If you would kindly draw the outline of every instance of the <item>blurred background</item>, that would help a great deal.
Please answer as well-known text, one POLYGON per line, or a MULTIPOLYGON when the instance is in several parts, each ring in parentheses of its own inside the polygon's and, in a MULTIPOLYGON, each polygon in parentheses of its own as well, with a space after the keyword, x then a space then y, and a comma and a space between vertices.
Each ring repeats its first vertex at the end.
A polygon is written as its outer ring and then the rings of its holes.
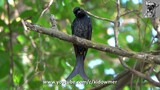
MULTIPOLYGON (((0 68, 0 89, 3 90, 9 89, 13 89, 12 85, 14 82, 14 88, 21 90, 59 90, 66 89, 64 90, 73 89, 89 89, 98 85, 92 84, 77 84, 67 85, 63 84, 59 85, 50 83, 46 83, 43 81, 64 81, 67 76, 71 73, 75 64, 75 56, 72 44, 46 35, 40 34, 31 30, 26 30, 22 20, 27 20, 35 24, 37 24, 43 27, 50 28, 51 26, 49 18, 51 14, 55 16, 57 23, 58 29, 63 32, 71 35, 71 24, 75 17, 72 11, 74 7, 78 6, 88 11, 97 16, 110 19, 115 20, 117 13, 116 7, 115 0, 1 0, 0 3, 0 68), (43 14, 43 12, 46 8, 46 10, 43 14), (13 75, 10 73, 13 72, 13 75)), ((120 0, 121 6, 120 10, 122 15, 120 19, 120 23, 119 34, 118 39, 120 47, 126 50, 136 52, 147 52, 156 50, 158 46, 156 43, 156 39, 152 39, 156 35, 156 31, 152 27, 150 20, 147 18, 143 18, 141 13, 142 7, 142 0, 120 0), (123 15, 125 13, 133 10, 133 12, 123 15)), ((123 66, 120 63, 116 55, 92 49, 89 49, 85 61, 85 70, 87 74, 91 80, 100 80, 105 81, 113 79, 116 75, 125 70, 123 66)), ((115 46, 113 26, 115 25, 109 22, 97 19, 91 16, 93 29, 92 40, 94 42, 105 44, 107 46, 115 46)), ((147 83, 141 86, 142 90, 152 90, 157 88, 147 83)), ((133 58, 128 58, 124 61, 130 66, 133 67, 137 62, 133 58)), ((82 78, 78 75, 71 80, 75 81, 82 81, 82 78)), ((124 90, 130 90, 130 86, 126 84, 124 90)), ((115 85, 111 85, 103 90, 109 90, 115 85)), ((139 81, 139 78, 134 80, 135 83, 139 81)), ((131 88, 135 90, 135 86, 131 88)))

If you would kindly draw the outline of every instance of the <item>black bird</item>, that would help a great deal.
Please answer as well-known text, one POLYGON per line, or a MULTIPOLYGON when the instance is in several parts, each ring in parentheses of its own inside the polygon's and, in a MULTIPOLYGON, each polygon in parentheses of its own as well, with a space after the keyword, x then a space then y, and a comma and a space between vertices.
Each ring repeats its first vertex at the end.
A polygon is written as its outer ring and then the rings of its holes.
MULTIPOLYGON (((86 39, 91 40, 92 31, 92 27, 91 20, 90 18, 84 10, 78 7, 75 7, 73 11, 73 13, 74 13, 76 17, 72 23, 71 27, 72 29, 72 35, 78 36, 78 37, 86 39)), ((73 44, 76 57, 76 65, 73 70, 71 74, 68 76, 66 80, 68 81, 78 74, 85 80, 88 80, 88 78, 84 70, 84 62, 88 48, 86 47, 74 44, 73 44)))

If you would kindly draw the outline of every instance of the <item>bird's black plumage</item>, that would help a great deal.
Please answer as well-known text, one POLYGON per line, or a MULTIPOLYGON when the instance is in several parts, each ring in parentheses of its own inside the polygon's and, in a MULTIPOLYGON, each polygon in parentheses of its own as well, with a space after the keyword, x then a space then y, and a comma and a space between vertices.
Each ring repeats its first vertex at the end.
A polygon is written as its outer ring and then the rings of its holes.
MULTIPOLYGON (((72 27, 71 25, 72 31, 72 35, 78 36, 78 37, 86 39, 91 40, 92 30, 91 20, 90 18, 84 10, 78 7, 75 7, 73 11, 76 17, 72 23, 72 27)), ((74 44, 73 44, 76 57, 76 65, 73 70, 71 74, 68 76, 66 80, 68 80, 72 79, 75 75, 79 74, 84 80, 88 80, 88 78, 84 70, 84 62, 88 48, 86 47, 74 44)))

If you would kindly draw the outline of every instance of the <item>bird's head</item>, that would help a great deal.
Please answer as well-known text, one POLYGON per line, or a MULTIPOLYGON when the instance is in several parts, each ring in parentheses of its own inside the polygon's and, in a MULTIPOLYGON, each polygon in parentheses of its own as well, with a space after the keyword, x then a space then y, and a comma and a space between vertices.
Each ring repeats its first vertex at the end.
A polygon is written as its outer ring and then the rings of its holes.
POLYGON ((73 11, 76 17, 79 18, 80 18, 86 15, 85 11, 82 9, 78 7, 75 7, 73 11))

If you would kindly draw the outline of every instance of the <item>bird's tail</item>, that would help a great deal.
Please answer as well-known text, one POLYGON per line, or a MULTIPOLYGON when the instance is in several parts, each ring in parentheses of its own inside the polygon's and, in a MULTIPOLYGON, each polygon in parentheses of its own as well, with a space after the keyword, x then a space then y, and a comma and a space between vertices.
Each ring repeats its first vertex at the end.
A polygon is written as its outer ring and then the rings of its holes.
POLYGON ((68 81, 78 74, 85 80, 88 80, 88 78, 84 70, 84 64, 83 55, 77 55, 77 57, 75 58, 77 58, 76 62, 76 66, 74 68, 72 72, 67 78, 66 80, 68 81))

